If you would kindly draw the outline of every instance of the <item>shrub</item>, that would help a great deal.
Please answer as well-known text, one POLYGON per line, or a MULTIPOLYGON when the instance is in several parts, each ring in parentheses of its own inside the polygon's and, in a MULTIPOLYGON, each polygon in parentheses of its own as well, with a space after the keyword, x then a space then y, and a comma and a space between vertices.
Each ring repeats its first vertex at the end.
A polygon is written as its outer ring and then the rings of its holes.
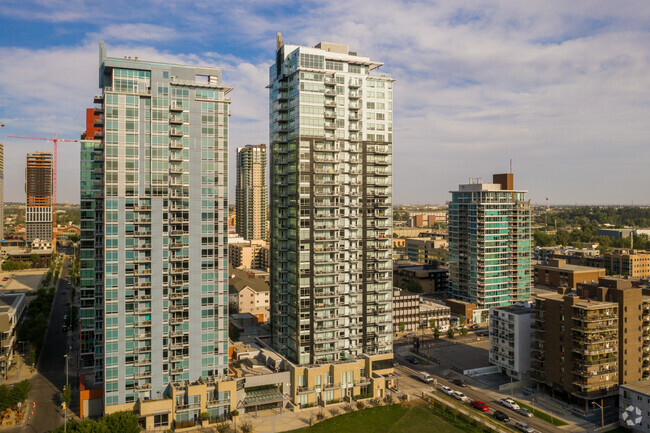
POLYGON ((380 405, 381 404, 381 400, 378 398, 373 398, 369 403, 373 406, 375 407, 380 405))
POLYGON ((227 422, 221 422, 216 425, 216 429, 217 433, 231 433, 232 429, 229 423, 227 422))
POLYGON ((336 416, 340 413, 339 409, 335 408, 331 408, 330 410, 329 408, 329 412, 332 416, 336 416))
POLYGON ((209 416, 208 412, 202 412, 201 415, 201 419, 202 421, 206 421, 208 420, 210 416, 209 416))
POLYGON ((348 413, 354 411, 354 407, 350 404, 348 403, 343 406, 343 410, 348 413))
POLYGON ((356 403, 356 408, 359 410, 361 410, 365 408, 365 406, 364 402, 360 401, 359 401, 357 402, 356 403))
POLYGON ((254 427, 252 423, 248 421, 247 421, 240 424, 239 428, 242 433, 250 433, 254 432, 254 427))
POLYGON ((392 395, 388 394, 384 397, 384 402, 388 405, 394 404, 393 403, 393 399, 392 395))
POLYGON ((404 402, 408 399, 407 395, 405 394, 403 394, 398 397, 399 401, 403 403, 404 402))
POLYGON ((316 419, 319 421, 321 421, 325 419, 325 414, 322 412, 318 412, 316 415, 316 419))

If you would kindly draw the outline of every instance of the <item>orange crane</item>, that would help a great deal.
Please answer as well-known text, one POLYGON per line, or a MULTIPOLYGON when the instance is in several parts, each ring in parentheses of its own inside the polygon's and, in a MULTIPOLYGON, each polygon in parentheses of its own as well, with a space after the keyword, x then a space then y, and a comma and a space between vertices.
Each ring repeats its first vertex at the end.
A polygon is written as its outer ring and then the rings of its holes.
POLYGON ((57 133, 55 132, 54 138, 38 137, 25 136, 7 135, 7 137, 36 140, 49 141, 54 143, 54 149, 53 184, 53 252, 56 253, 57 241, 57 225, 56 220, 57 186, 57 142, 77 142, 78 140, 59 139, 57 133))

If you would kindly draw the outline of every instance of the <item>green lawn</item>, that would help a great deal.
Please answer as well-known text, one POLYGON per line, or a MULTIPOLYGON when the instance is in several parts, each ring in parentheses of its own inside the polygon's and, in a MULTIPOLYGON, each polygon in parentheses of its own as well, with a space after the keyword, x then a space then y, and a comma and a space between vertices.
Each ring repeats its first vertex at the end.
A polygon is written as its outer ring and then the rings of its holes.
POLYGON ((311 427, 294 430, 288 433, 406 433, 421 432, 449 433, 480 432, 481 430, 475 426, 470 426, 464 421, 459 420, 455 421, 453 415, 441 412, 423 404, 400 405, 393 405, 367 409, 337 416, 318 423, 311 427))
POLYGON ((515 401, 519 406, 527 409, 531 411, 533 415, 543 420, 556 426, 563 426, 569 424, 564 421, 553 416, 545 412, 535 409, 529 405, 516 400, 515 401))

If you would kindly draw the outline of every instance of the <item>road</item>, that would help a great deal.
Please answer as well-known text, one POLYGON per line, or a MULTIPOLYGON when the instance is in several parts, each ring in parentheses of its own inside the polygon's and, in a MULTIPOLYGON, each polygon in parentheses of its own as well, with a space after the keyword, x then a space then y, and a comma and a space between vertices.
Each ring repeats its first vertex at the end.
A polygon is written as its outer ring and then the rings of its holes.
MULTIPOLYGON (((471 385, 462 388, 452 384, 450 380, 435 374, 434 368, 419 365, 415 366, 416 370, 410 366, 400 365, 396 368, 401 375, 399 389, 404 392, 419 395, 423 392, 433 392, 433 386, 423 382, 416 377, 416 371, 428 371, 437 381, 438 388, 443 385, 448 386, 454 390, 462 392, 471 400, 478 400, 482 401, 490 407, 490 416, 495 410, 499 410, 507 414, 511 419, 525 422, 540 432, 547 433, 566 433, 566 430, 561 429, 550 424, 536 417, 524 417, 516 412, 502 406, 497 402, 502 398, 507 398, 508 396, 499 394, 495 392, 478 388, 471 385)), ((468 404, 459 402, 459 404, 466 404, 468 408, 472 408, 468 404)), ((512 420, 509 423, 512 428, 512 420)), ((438 391, 441 396, 442 392, 438 391)), ((463 378, 466 383, 468 381, 463 378)))
POLYGON ((65 352, 67 339, 66 334, 62 331, 63 319, 67 308, 65 304, 69 299, 69 290, 67 289, 68 265, 64 261, 57 286, 44 345, 38 363, 38 372, 31 380, 32 387, 29 400, 36 403, 36 408, 29 424, 22 427, 6 431, 25 433, 45 433, 53 430, 62 424, 63 420, 60 405, 60 393, 65 383, 65 352))

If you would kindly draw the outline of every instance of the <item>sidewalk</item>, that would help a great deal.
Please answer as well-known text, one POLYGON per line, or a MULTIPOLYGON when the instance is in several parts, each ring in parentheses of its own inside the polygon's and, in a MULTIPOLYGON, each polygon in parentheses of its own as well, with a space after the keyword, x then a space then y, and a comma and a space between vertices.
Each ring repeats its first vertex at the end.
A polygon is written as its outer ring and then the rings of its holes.
POLYGON ((21 355, 17 354, 14 357, 14 361, 8 371, 6 381, 4 378, 0 380, 0 384, 9 385, 19 382, 26 379, 31 379, 36 373, 33 368, 27 365, 21 355))

